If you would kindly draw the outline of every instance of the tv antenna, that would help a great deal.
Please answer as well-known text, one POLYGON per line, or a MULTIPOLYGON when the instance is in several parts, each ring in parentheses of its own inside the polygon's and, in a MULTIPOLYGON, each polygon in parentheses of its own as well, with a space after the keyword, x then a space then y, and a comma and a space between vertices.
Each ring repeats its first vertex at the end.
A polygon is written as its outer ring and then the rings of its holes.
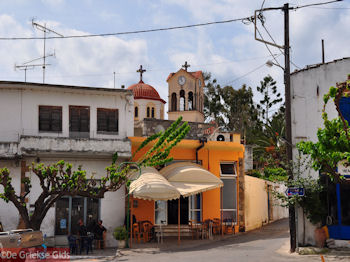
MULTIPOLYGON (((39 57, 39 58, 34 59, 26 62, 21 65, 16 65, 15 63, 15 71, 16 69, 23 70, 25 73, 25 77, 24 81, 26 82, 27 78, 27 70, 30 70, 35 68, 36 67, 41 67, 51 65, 49 64, 30 64, 37 61, 43 59, 43 57, 39 57)), ((45 60, 48 57, 55 57, 55 52, 47 55, 46 54, 45 60)))
POLYGON ((41 31, 44 33, 43 44, 43 56, 40 58, 38 59, 43 59, 43 64, 41 65, 43 70, 43 83, 45 83, 45 69, 47 64, 46 63, 46 57, 50 56, 51 55, 46 55, 46 34, 49 33, 53 33, 59 36, 63 37, 63 35, 58 33, 51 29, 46 26, 46 23, 43 25, 40 24, 35 22, 34 17, 32 20, 32 26, 36 29, 41 31))

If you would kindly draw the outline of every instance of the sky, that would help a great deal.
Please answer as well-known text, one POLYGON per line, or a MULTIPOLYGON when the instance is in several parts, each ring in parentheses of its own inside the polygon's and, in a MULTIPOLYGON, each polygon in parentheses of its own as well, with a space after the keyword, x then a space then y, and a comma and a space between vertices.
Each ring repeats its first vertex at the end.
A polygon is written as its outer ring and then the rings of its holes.
MULTIPOLYGON (((283 70, 276 66, 270 67, 264 66, 267 60, 274 60, 264 44, 254 39, 254 24, 236 22, 184 29, 147 33, 102 37, 46 40, 46 55, 56 54, 47 58, 46 62, 45 83, 120 88, 122 84, 127 87, 139 81, 139 75, 135 72, 141 64, 147 71, 144 75, 144 81, 156 88, 162 98, 168 101, 168 88, 166 80, 169 73, 178 71, 186 60, 191 66, 188 71, 200 70, 211 73, 221 86, 230 85, 239 89, 244 83, 255 90, 264 76, 270 74, 276 81, 279 89, 283 94, 283 70)), ((329 1, 325 0, 282 1, 278 0, 131 0, 1 0, 0 5, 0 37, 41 37, 44 33, 32 27, 32 19, 64 36, 75 35, 123 32, 185 25, 240 18, 252 16, 264 3, 264 7, 278 7, 287 2, 293 7, 307 4, 329 1)), ((326 62, 350 56, 349 40, 350 36, 350 0, 327 5, 299 9, 290 11, 290 38, 292 70, 321 62, 321 38, 325 43, 325 54, 326 62)), ((24 81, 24 71, 14 67, 43 56, 43 40, 0 40, 0 81, 24 81)), ((265 40, 270 40, 267 31, 278 44, 283 45, 283 12, 278 10, 264 12, 266 31, 260 24, 258 28, 265 40)), ((36 67, 27 71, 27 82, 43 82, 42 67, 36 67)), ((277 60, 284 67, 284 59, 279 49, 270 46, 272 54, 278 55, 277 60)), ((39 59, 31 64, 40 64, 44 61, 39 59)), ((53 32, 47 36, 56 36, 53 32)))

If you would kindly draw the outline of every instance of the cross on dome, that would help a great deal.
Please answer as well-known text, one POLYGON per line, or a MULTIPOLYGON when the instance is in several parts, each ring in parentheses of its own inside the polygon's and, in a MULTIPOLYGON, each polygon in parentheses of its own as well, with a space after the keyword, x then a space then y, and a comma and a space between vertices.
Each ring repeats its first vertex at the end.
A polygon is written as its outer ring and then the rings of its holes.
POLYGON ((144 72, 146 72, 145 68, 144 70, 141 64, 140 67, 136 72, 140 73, 140 82, 144 82, 142 80, 142 76, 144 72))
POLYGON ((187 63, 187 62, 186 60, 184 65, 181 66, 185 69, 186 73, 187 72, 187 68, 191 66, 187 63))

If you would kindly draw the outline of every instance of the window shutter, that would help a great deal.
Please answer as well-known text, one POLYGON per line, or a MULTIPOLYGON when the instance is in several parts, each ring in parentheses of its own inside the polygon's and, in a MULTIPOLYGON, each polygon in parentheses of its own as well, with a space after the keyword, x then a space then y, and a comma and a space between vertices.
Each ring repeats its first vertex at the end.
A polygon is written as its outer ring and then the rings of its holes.
POLYGON ((79 109, 76 107, 70 107, 70 131, 73 132, 79 132, 80 130, 80 123, 79 109))
POLYGON ((97 131, 102 132, 118 132, 118 109, 110 109, 98 108, 97 111, 97 131))
POLYGON ((46 131, 50 132, 52 131, 57 132, 61 132, 62 130, 62 107, 54 106, 39 106, 39 131, 46 131))

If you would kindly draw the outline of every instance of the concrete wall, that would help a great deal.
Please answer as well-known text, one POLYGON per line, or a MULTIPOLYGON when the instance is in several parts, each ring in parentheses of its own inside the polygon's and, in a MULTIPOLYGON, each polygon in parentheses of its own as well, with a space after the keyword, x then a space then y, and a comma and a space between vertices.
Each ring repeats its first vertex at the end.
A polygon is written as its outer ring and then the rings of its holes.
POLYGON ((288 217, 288 209, 280 206, 278 200, 273 198, 271 191, 270 192, 270 215, 272 212, 272 217, 269 218, 269 205, 268 201, 269 197, 268 190, 268 185, 273 190, 280 192, 285 192, 285 186, 280 184, 274 183, 264 180, 246 175, 245 177, 244 196, 245 205, 244 209, 245 213, 245 230, 248 231, 258 228, 267 223, 273 221, 288 217))
MULTIPOLYGON (((320 65, 312 66, 307 69, 301 70, 291 75, 291 96, 292 132, 292 141, 293 145, 303 140, 317 141, 317 132, 318 128, 323 127, 322 112, 323 104, 323 98, 324 94, 328 93, 330 87, 347 80, 347 76, 350 72, 350 57, 320 65)), ((315 227, 308 222, 304 217, 302 210, 299 210, 297 219, 298 223, 298 238, 299 244, 306 245, 314 245, 314 231, 315 227)), ((329 119, 337 117, 337 112, 333 103, 330 99, 326 108, 329 119)), ((318 177, 318 172, 311 170, 311 175, 316 178, 318 177)), ((293 151, 294 160, 297 155, 297 151, 294 146, 293 151)))
POLYGON ((34 136, 69 137, 69 105, 80 106, 90 106, 90 138, 103 138, 122 139, 133 135, 133 126, 129 119, 133 119, 133 97, 131 91, 115 91, 115 92, 85 88, 84 90, 80 89, 66 88, 58 88, 48 85, 44 87, 38 86, 24 86, 17 84, 4 84, 0 82, 0 112, 4 112, 0 116, 0 123, 7 123, 0 126, 0 142, 18 142, 19 136, 23 135, 34 136), (38 128, 39 124, 39 105, 62 106, 62 132, 55 133, 49 132, 39 132, 38 128), (97 134, 97 108, 117 108, 119 111, 119 131, 117 135, 97 134))
MULTIPOLYGON (((16 192, 20 194, 21 161, 25 160, 27 165, 37 161, 37 157, 41 157, 39 161, 47 164, 56 162, 62 159, 71 163, 76 167, 80 164, 86 170, 89 178, 92 174, 98 179, 106 174, 105 168, 111 164, 112 154, 117 151, 121 161, 131 156, 131 144, 126 137, 133 136, 134 129, 133 122, 133 98, 131 91, 121 90, 111 90, 96 88, 46 85, 16 82, 0 82, 0 144, 0 159, 10 159, 8 160, 0 160, 0 168, 9 167, 16 192), (69 138, 69 105, 90 106, 90 137, 82 139, 69 138), (62 132, 54 133, 39 132, 39 105, 62 106, 62 132), (119 134, 97 134, 97 108, 117 108, 119 112, 119 134)), ((123 187, 115 192, 108 192, 100 202, 100 216, 107 230, 107 246, 117 246, 112 234, 114 228, 123 224, 125 215, 125 191, 123 187)), ((0 200, 0 218, 5 230, 16 229, 19 223, 19 216, 16 208, 11 204, 0 200)), ((49 237, 54 236, 56 217, 55 207, 52 207, 47 214, 41 226, 41 231, 49 237)), ((32 182, 31 192, 28 196, 28 207, 33 204, 42 191, 37 177, 31 172, 26 172, 26 177, 30 178, 32 182)), ((66 243, 66 237, 56 237, 62 243, 66 243)), ((4 192, 1 185, 0 192, 4 192)))

